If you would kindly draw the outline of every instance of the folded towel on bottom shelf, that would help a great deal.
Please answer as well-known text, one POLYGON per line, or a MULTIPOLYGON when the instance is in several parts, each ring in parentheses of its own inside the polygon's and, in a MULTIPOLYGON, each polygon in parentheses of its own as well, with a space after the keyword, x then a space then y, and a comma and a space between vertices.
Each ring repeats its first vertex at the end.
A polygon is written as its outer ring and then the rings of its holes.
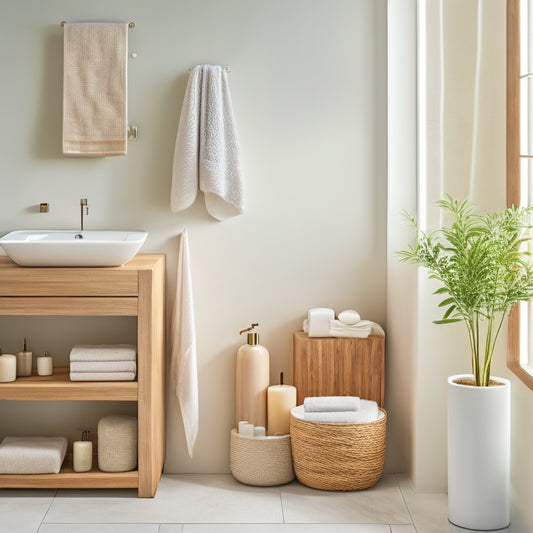
POLYGON ((355 411, 306 412, 303 405, 294 408, 290 411, 295 417, 308 422, 329 423, 367 423, 376 421, 383 416, 383 413, 380 411, 376 402, 369 400, 361 400, 360 410, 355 411))
POLYGON ((306 397, 304 400, 304 410, 307 412, 356 411, 360 409, 361 402, 359 397, 353 396, 322 396, 318 397, 306 397))
POLYGON ((70 365, 70 372, 136 372, 136 361, 73 361, 70 365))
POLYGON ((0 474, 36 474, 59 473, 67 450, 67 439, 64 437, 5 437, 0 445, 0 474))
POLYGON ((70 361, 135 361, 137 349, 135 345, 121 344, 117 344, 115 345, 76 345, 71 349, 70 356, 70 361))
POLYGON ((70 380, 73 381, 131 381, 135 379, 135 372, 70 372, 70 380))

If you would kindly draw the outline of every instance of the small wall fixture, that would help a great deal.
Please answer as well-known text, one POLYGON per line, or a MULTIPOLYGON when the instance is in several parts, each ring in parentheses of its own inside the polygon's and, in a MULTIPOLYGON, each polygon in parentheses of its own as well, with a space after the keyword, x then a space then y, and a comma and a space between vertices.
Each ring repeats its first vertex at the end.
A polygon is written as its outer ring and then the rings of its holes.
POLYGON ((49 211, 49 204, 47 203, 40 203, 39 207, 40 213, 48 213, 49 211))
POLYGON ((131 140, 137 140, 138 136, 138 127, 135 125, 130 125, 128 129, 128 139, 131 140))

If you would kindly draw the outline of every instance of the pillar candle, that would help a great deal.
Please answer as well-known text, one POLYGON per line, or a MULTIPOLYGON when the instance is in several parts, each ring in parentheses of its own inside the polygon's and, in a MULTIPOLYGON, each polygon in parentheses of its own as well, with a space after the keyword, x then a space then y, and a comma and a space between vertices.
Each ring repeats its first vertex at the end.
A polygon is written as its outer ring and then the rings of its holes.
POLYGON ((270 386, 267 391, 268 431, 268 435, 285 435, 289 433, 290 410, 296 406, 296 387, 283 384, 283 373, 281 373, 279 385, 270 386))
POLYGON ((16 380, 16 359, 15 355, 9 354, 0 355, 0 382, 11 382, 16 380))
POLYGON ((88 438, 88 431, 84 431, 82 434, 82 440, 73 443, 73 470, 76 472, 86 472, 92 470, 93 443, 88 438))
POLYGON ((53 375, 53 359, 46 351, 42 357, 37 357, 37 371, 38 375, 43 376, 53 375))

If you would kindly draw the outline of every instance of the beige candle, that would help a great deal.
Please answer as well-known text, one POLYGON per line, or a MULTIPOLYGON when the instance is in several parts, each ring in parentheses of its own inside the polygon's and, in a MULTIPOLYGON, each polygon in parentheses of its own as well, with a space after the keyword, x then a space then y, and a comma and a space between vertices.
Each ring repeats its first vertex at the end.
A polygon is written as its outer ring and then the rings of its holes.
POLYGON ((11 382, 16 380, 16 359, 15 355, 9 354, 0 355, 0 382, 11 382))
POLYGON ((290 410, 296 406, 296 387, 283 384, 283 371, 280 375, 280 384, 268 387, 267 393, 268 431, 268 435, 285 435, 289 433, 290 410))

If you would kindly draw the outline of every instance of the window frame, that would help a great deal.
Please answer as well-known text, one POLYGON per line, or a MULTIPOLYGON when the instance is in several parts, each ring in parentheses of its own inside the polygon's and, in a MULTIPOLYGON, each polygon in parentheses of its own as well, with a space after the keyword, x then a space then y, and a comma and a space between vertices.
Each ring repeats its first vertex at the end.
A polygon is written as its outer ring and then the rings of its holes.
MULTIPOLYGON (((521 205, 522 198, 520 149, 520 0, 507 0, 507 71, 506 75, 507 93, 506 162, 506 202, 508 207, 521 205)), ((526 304, 516 304, 509 315, 508 323, 507 366, 533 391, 533 367, 526 363, 528 350, 527 325, 523 324, 527 317, 526 304)))

